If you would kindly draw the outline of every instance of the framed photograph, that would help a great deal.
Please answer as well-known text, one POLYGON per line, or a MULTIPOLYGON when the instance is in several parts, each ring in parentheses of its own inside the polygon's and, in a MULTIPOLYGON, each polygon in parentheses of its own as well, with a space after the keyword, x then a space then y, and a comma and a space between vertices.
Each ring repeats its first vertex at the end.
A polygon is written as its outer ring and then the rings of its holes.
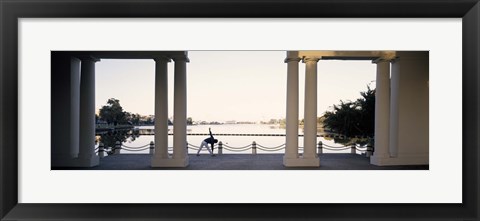
MULTIPOLYGON (((0 0, 1 28, 0 88, 1 220, 94 220, 113 219, 140 220, 264 220, 283 219, 306 220, 360 220, 369 219, 392 220, 479 220, 478 143, 478 99, 480 6, 477 0, 457 1, 386 1, 363 2, 341 1, 194 1, 91 1, 87 0, 37 1, 16 1, 0 0), (335 103, 328 72, 337 73, 326 68, 331 60, 361 60, 367 67, 368 77, 359 82, 369 90, 351 89, 365 98, 341 103, 352 111, 365 110, 370 95, 377 99, 370 108, 389 115, 374 115, 375 125, 365 126, 359 122, 354 129, 336 128, 332 115, 337 113, 317 109, 317 88, 325 103, 335 103), (116 81, 128 67, 112 59, 148 59, 145 78, 135 69, 135 78, 126 73, 123 81, 116 81), (142 105, 138 100, 146 100, 156 108, 145 116, 129 110, 142 105), (186 115, 188 98, 189 111, 207 109, 203 115, 186 115), (126 110, 113 117, 115 105, 120 106, 120 99, 126 110), (246 151, 245 158, 229 158, 235 151, 246 151), (297 88, 300 71, 300 95, 306 97, 304 102, 291 88, 297 88), (213 105, 201 103, 208 98, 219 101, 213 105), (114 98, 127 90, 131 97, 114 98), (230 139, 248 134, 247 141, 230 139), (231 71, 236 80, 221 77, 231 71), (160 96, 150 98, 150 94, 161 95, 173 94, 172 98, 160 96), (338 166, 347 159, 353 166, 338 166), (267 155, 269 151, 285 151, 280 154, 267 155), (145 138, 159 132, 165 136, 145 138), (280 77, 267 79, 267 72, 280 77), (345 154, 327 154, 341 149, 345 154), (319 118, 321 127, 328 131, 318 132, 319 118), (144 153, 129 156, 128 151, 144 153), (261 129, 252 121, 259 119, 261 129), (251 97, 245 104, 241 97, 251 97), (279 68, 268 71, 264 66, 279 68), (377 86, 372 94, 370 84, 377 86), (168 113, 166 106, 175 108, 168 113)), ((352 87, 344 78, 342 91, 352 87)), ((343 63, 331 69, 346 67, 343 63)), ((352 65, 357 73, 362 69, 352 65)))

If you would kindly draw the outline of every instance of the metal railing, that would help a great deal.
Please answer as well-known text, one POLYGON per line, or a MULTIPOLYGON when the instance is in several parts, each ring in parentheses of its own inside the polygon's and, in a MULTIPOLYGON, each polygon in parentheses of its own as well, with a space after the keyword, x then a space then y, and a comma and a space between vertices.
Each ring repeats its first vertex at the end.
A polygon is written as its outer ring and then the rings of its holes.
MULTIPOLYGON (((217 148, 218 154, 223 154, 223 149, 233 152, 240 152, 251 151, 252 154, 257 154, 257 149, 266 152, 274 152, 283 150, 287 147, 285 143, 275 146, 267 146, 259 144, 255 141, 247 145, 243 146, 232 146, 225 144, 219 140, 217 148)), ((136 147, 128 146, 124 144, 117 140, 114 147, 105 148, 103 144, 99 142, 99 146, 95 148, 95 152, 99 154, 100 157, 104 157, 106 152, 108 155, 115 154, 120 154, 120 151, 135 152, 149 150, 149 154, 154 154, 155 150, 155 145, 153 141, 148 144, 141 146, 136 147)), ((352 154, 356 154, 358 150, 361 154, 365 153, 368 158, 372 155, 374 150, 371 146, 367 145, 363 146, 356 144, 345 145, 335 146, 324 144, 320 140, 317 145, 317 154, 323 154, 323 150, 338 151, 344 151, 350 149, 352 154)), ((197 151, 201 148, 200 147, 187 142, 185 148, 197 151)), ((173 148, 169 146, 168 151, 172 153, 173 148)), ((305 149, 303 147, 299 147, 299 150, 305 149)))

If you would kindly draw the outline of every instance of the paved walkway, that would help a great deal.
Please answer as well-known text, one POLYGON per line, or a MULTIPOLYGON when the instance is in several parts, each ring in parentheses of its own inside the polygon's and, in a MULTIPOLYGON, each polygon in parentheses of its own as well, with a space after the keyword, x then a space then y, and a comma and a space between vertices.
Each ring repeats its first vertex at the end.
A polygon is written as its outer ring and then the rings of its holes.
POLYGON ((118 155, 111 155, 102 159, 99 166, 91 168, 53 168, 56 169, 108 170, 173 170, 263 170, 352 170, 429 170, 429 165, 407 166, 377 166, 369 164, 369 158, 362 155, 344 154, 320 154, 320 162, 321 166, 317 168, 288 168, 283 166, 283 154, 259 154, 255 155, 249 154, 225 154, 212 157, 208 155, 189 155, 189 166, 185 168, 150 168, 151 155, 145 154, 120 154, 118 155))

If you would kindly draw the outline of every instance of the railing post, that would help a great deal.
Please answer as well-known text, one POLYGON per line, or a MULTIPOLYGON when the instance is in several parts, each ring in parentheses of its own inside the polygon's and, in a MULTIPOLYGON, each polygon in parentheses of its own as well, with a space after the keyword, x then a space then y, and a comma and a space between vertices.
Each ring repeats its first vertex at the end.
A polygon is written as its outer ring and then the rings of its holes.
POLYGON ((257 154, 256 146, 256 142, 254 140, 252 143, 252 154, 255 154, 253 155, 257 154))
POLYGON ((223 154, 223 145, 222 141, 219 141, 218 146, 218 152, 219 156, 221 154, 223 154))
POLYGON ((104 145, 101 141, 99 144, 99 147, 98 154, 100 158, 104 158, 105 156, 105 150, 104 145))
POLYGON ((356 154, 356 145, 354 142, 351 146, 351 154, 356 154))
POLYGON ((153 140, 152 142, 151 140, 150 145, 149 154, 152 155, 154 154, 154 148, 155 148, 153 140))
POLYGON ((370 145, 368 145, 366 151, 366 157, 370 157, 373 153, 373 147, 370 145))
POLYGON ((318 144, 318 154, 323 154, 323 145, 322 141, 319 141, 318 144))
POLYGON ((121 145, 120 141, 116 141, 115 146, 114 154, 120 154, 121 146, 121 145))

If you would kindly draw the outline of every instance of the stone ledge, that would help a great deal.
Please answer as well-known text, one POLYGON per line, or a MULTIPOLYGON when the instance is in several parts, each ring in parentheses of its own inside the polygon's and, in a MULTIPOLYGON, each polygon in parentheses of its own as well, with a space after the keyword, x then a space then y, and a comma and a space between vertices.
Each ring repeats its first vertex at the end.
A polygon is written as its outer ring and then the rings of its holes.
POLYGON ((189 164, 189 160, 188 155, 187 157, 182 159, 178 159, 168 158, 169 159, 163 158, 158 158, 152 157, 151 160, 151 167, 187 167, 189 164))
POLYGON ((297 158, 284 158, 283 161, 283 165, 286 167, 318 167, 320 166, 320 162, 319 158, 304 158, 301 157, 297 158))
POLYGON ((408 156, 388 157, 378 157, 372 156, 370 159, 370 163, 374 165, 381 166, 386 166, 407 165, 427 165, 429 164, 429 160, 428 155, 426 156, 408 156))

